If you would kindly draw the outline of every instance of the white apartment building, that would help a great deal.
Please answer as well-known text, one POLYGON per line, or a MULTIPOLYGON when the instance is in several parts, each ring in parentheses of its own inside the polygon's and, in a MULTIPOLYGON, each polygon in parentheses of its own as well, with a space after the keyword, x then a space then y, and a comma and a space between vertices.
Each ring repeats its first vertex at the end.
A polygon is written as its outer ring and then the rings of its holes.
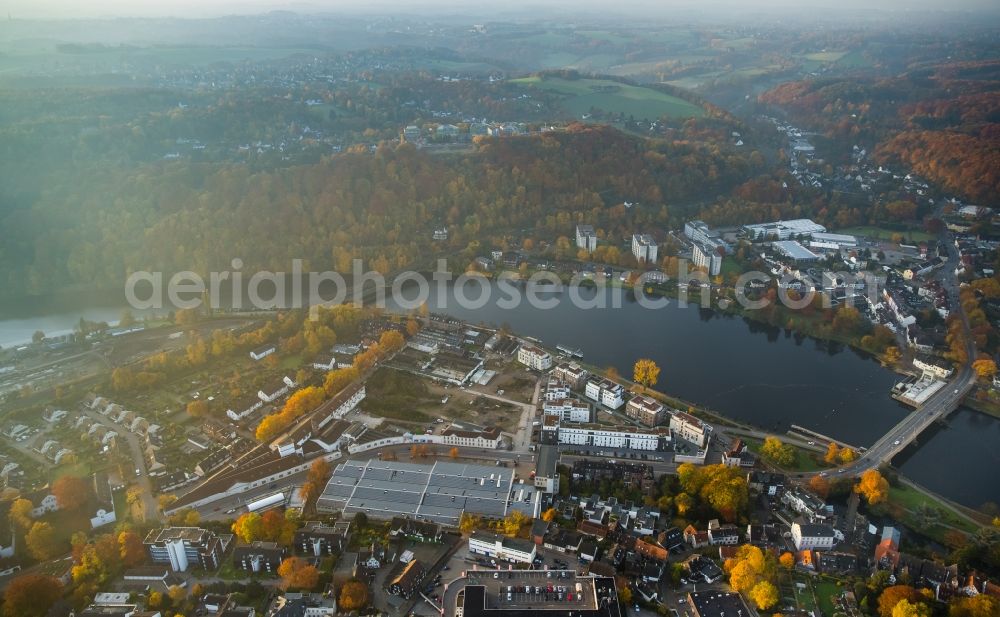
POLYGON ((536 555, 536 545, 530 541, 502 536, 477 530, 469 537, 468 548, 470 553, 481 555, 492 558, 498 561, 505 561, 515 563, 532 563, 536 555))
POLYGON ((653 237, 648 234, 633 234, 632 239, 632 250, 633 254, 639 262, 654 263, 657 261, 657 255, 658 247, 653 237))
POLYGON ((678 436, 686 441, 693 443, 700 448, 704 448, 710 438, 713 427, 707 424, 687 413, 682 411, 677 411, 672 413, 669 426, 670 430, 678 436))
POLYGON ((569 385, 555 378, 549 380, 547 383, 544 395, 544 399, 547 401, 551 401, 563 399, 573 396, 569 385))
POLYGON ((532 345, 524 344, 518 350, 517 357, 518 361, 532 369, 540 371, 549 370, 552 366, 552 358, 550 354, 532 345))
POLYGON ((624 389, 621 385, 604 378, 592 378, 586 383, 585 390, 585 395, 592 400, 601 404, 611 409, 619 409, 624 403, 624 389))
POLYGON ((700 242, 693 243, 692 259, 695 266, 705 268, 710 276, 717 276, 721 271, 722 257, 712 245, 700 242))
POLYGON ((658 451, 661 440, 670 437, 654 432, 645 432, 600 426, 592 426, 570 427, 559 425, 558 430, 558 443, 566 445, 590 446, 651 451, 658 451))
POLYGON ((833 548, 836 544, 838 539, 836 530, 831 525, 820 524, 802 523, 794 522, 791 527, 791 533, 794 544, 797 550, 818 549, 828 549, 833 548))
POLYGON ((591 412, 591 408, 589 404, 578 399, 570 397, 543 402, 543 414, 548 415, 555 416, 564 422, 586 423, 592 421, 591 412))
POLYGON ((631 398, 625 408, 625 414, 629 417, 637 420, 647 426, 655 426, 662 423, 666 417, 666 408, 661 403, 650 397, 643 395, 636 395, 631 398))
POLYGON ((576 225, 576 247, 592 252, 596 249, 597 241, 597 237, 593 226, 589 225, 576 225))

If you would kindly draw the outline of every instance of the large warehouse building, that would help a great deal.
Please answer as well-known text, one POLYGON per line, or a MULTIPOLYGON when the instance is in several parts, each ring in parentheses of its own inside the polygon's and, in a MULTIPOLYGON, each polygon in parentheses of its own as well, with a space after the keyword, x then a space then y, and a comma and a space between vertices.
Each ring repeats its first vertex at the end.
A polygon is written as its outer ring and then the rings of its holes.
POLYGON ((317 503, 319 512, 342 512, 346 519, 358 512, 364 512, 368 517, 383 519, 401 516, 457 527, 463 512, 494 519, 503 518, 516 509, 530 517, 538 517, 542 493, 532 485, 513 481, 514 469, 439 461, 432 464, 406 463, 374 460, 348 461, 337 466, 317 503))

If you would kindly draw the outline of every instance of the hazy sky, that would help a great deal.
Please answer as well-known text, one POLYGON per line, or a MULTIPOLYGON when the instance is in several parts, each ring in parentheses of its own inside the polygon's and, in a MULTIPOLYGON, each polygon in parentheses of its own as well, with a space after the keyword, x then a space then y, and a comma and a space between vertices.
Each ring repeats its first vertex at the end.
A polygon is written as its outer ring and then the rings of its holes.
POLYGON ((859 9, 976 11, 985 10, 996 12, 1000 4, 995 0, 660 0, 510 0, 501 3, 480 0, 165 0, 0 0, 0 11, 7 10, 14 18, 60 18, 126 16, 162 16, 199 17, 232 14, 251 14, 281 9, 301 12, 332 11, 367 12, 397 9, 408 13, 425 12, 429 14, 442 10, 454 13, 480 14, 511 13, 518 8, 544 7, 549 10, 564 5, 568 11, 593 11, 607 10, 619 15, 625 8, 632 12, 656 12, 662 14, 678 8, 734 8, 742 10, 788 8, 800 11, 818 7, 851 11, 859 9))

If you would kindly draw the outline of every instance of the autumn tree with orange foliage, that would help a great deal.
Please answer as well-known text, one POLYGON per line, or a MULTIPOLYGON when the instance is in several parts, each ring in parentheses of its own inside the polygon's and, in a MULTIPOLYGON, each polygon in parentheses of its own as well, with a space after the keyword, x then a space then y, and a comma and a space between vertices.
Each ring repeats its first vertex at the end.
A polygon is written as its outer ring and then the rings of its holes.
POLYGON ((302 558, 296 557, 290 557, 283 560, 279 566, 277 573, 282 579, 281 585, 283 589, 295 589, 310 590, 315 587, 319 579, 319 573, 318 569, 302 558))
POLYGON ((884 478, 878 470, 870 469, 862 473, 859 483, 855 485, 854 491, 864 497, 869 504, 873 505, 884 502, 888 499, 889 485, 888 481, 884 478))
POLYGON ((348 612, 364 608, 368 602, 368 587, 362 582, 358 580, 351 580, 344 583, 341 587, 338 598, 338 608, 343 611, 348 612))
POLYGON ((791 570, 795 565, 795 556, 790 552, 785 551, 781 554, 779 558, 779 563, 784 569, 791 570))
POLYGON ((308 472, 306 481, 303 485, 301 495, 304 502, 308 504, 310 502, 320 494, 331 474, 331 468, 329 463, 323 458, 319 458, 312 463, 308 472))
POLYGON ((258 440, 264 442, 270 441, 290 426, 296 420, 305 414, 314 410, 322 404, 326 397, 325 389, 314 386, 310 386, 301 389, 292 394, 288 399, 280 412, 269 415, 262 419, 257 428, 255 435, 258 440))
POLYGON ((7 586, 3 593, 3 604, 2 613, 3 617, 44 617, 52 606, 62 596, 62 584, 54 577, 30 573, 15 577, 7 586))
POLYGON ((90 498, 91 492, 89 483, 85 480, 81 478, 73 476, 61 476, 52 485, 51 492, 55 497, 60 509, 69 510, 73 510, 78 509, 86 505, 90 498))
POLYGON ((335 395, 352 383, 359 379, 361 373, 353 365, 347 367, 339 368, 328 372, 325 378, 323 387, 327 395, 331 397, 335 395))
POLYGON ((815 475, 809 479, 809 488, 819 496, 825 499, 829 495, 830 489, 830 482, 825 478, 819 475, 815 475))
POLYGON ((905 599, 913 603, 926 599, 917 588, 907 585, 894 585, 884 589, 878 599, 878 611, 879 617, 893 617, 893 610, 899 602, 905 599))

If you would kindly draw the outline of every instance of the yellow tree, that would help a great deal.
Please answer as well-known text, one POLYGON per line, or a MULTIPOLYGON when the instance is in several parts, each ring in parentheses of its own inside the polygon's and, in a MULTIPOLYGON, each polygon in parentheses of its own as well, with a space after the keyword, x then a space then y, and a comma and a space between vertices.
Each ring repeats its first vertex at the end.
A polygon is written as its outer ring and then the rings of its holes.
POLYGON ((890 346, 885 349, 884 354, 885 359, 888 364, 894 364, 900 361, 901 357, 901 353, 898 347, 894 346, 890 346))
POLYGON ((897 603, 892 612, 892 617, 931 617, 931 608, 925 603, 921 602, 911 603, 908 599, 904 599, 897 603))
POLYGON ((554 521, 557 516, 557 511, 553 508, 548 508, 542 515, 542 520, 546 522, 550 522, 554 521))
POLYGON ((779 599, 778 591, 774 584, 767 581, 761 581, 750 590, 749 595, 760 610, 765 610, 775 605, 779 599))
POLYGON ((28 552, 35 558, 39 560, 47 560, 59 554, 64 548, 57 536, 54 528, 47 522, 34 522, 26 536, 25 541, 28 552))
POLYGON ((841 462, 846 464, 856 460, 857 456, 856 452, 850 448, 842 448, 839 454, 839 457, 841 462))
POLYGON ((262 538, 263 534, 263 522, 260 514, 255 512, 248 512, 237 518, 232 525, 232 532, 244 542, 251 543, 262 538))
POLYGON ((761 448, 761 455, 765 458, 780 466, 790 466, 795 460, 795 452, 793 448, 785 444, 777 437, 769 436, 765 440, 761 448))
POLYGON ((997 373, 997 368, 996 364, 992 359, 986 358, 981 358, 974 361, 972 366, 978 378, 982 380, 991 380, 997 373))
POLYGON ((865 497, 868 503, 873 505, 887 501, 889 486, 888 481, 884 479, 878 470, 871 469, 864 472, 861 476, 859 483, 854 487, 854 491, 865 497))
POLYGON ((34 507, 31 500, 21 498, 14 501, 10 506, 9 515, 11 522, 18 527, 21 531, 25 531, 31 527, 33 523, 31 517, 31 513, 34 507))
POLYGON ((827 452, 824 458, 825 462, 832 464, 836 464, 839 458, 839 449, 838 445, 834 442, 830 442, 828 446, 827 452))
POLYGON ((644 358, 636 361, 633 368, 633 381, 646 387, 653 387, 658 381, 660 372, 660 368, 652 359, 644 358))

